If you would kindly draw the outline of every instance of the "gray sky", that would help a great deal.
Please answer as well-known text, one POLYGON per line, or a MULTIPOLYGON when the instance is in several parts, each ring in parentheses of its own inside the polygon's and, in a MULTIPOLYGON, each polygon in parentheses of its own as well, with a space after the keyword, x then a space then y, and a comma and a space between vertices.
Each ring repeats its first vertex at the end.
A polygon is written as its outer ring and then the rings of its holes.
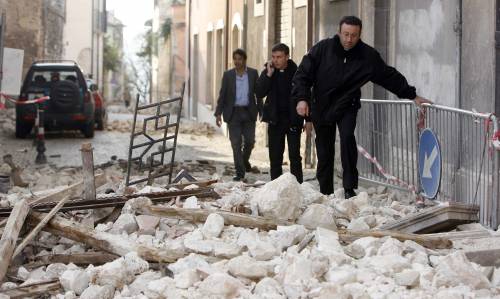
POLYGON ((146 30, 144 23, 153 17, 154 4, 153 0, 107 0, 107 11, 114 11, 115 16, 125 25, 124 32, 124 48, 126 54, 130 56, 135 56, 135 54, 139 49, 141 43, 136 37, 146 30))

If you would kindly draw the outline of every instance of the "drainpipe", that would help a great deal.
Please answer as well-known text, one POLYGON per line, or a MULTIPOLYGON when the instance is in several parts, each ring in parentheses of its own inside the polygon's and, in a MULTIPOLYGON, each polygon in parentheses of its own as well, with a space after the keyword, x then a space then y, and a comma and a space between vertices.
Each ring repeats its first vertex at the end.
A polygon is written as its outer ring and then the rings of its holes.
POLYGON ((225 37, 224 35, 225 48, 224 71, 228 69, 229 51, 228 40, 229 42, 229 16, 230 0, 226 0, 226 17, 224 31, 225 37))

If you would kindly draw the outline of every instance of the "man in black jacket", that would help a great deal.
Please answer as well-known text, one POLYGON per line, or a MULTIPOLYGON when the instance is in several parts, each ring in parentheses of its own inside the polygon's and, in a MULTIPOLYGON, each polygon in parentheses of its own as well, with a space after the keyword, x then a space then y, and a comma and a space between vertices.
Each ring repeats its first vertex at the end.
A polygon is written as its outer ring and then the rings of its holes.
POLYGON ((222 123, 222 115, 228 126, 230 139, 233 153, 233 157, 236 170, 236 176, 232 179, 235 181, 240 181, 244 180, 245 172, 251 170, 249 159, 255 143, 255 125, 259 108, 257 100, 255 96, 255 85, 258 75, 257 70, 246 66, 246 62, 247 56, 245 51, 241 49, 236 49, 233 53, 233 62, 236 67, 224 72, 216 108, 215 110, 216 124, 220 127, 222 123))
POLYGON ((360 40, 362 23, 359 18, 352 16, 346 16, 340 21, 338 34, 331 38, 324 39, 313 46, 303 59, 293 80, 294 87, 292 93, 293 97, 297 104, 297 113, 302 116, 311 116, 316 134, 316 145, 318 161, 317 170, 317 176, 320 186, 320 191, 324 194, 333 194, 333 172, 336 126, 338 126, 340 137, 341 159, 343 171, 343 185, 346 199, 356 195, 355 190, 358 186, 357 155, 357 147, 354 134, 357 112, 361 107, 360 99, 361 95, 360 88, 369 81, 380 85, 395 94, 400 98, 413 99, 418 105, 431 102, 427 99, 417 96, 415 87, 409 85, 405 77, 394 68, 386 65, 377 51, 360 40))
POLYGON ((303 177, 302 166, 300 152, 300 141, 302 129, 304 125, 304 118, 298 115, 295 108, 296 104, 291 98, 292 79, 298 67, 293 60, 289 59, 289 47, 283 43, 279 43, 272 47, 272 60, 266 63, 265 67, 257 81, 256 86, 256 94, 258 98, 266 98, 263 109, 262 120, 268 123, 269 153, 271 179, 274 180, 282 174, 282 167, 285 144, 285 136, 288 143, 288 149, 290 164, 290 171, 296 178, 298 182, 302 183, 303 177))

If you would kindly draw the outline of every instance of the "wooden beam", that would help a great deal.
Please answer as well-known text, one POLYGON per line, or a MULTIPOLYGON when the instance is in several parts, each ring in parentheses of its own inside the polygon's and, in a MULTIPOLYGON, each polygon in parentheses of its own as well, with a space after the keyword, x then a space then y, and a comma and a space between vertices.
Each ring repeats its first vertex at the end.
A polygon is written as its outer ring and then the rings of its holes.
POLYGON ((96 188, 94 178, 94 170, 93 151, 91 143, 83 143, 81 146, 82 163, 83 171, 83 183, 84 187, 83 191, 85 196, 83 196, 85 200, 96 200, 96 188))
POLYGON ((87 265, 91 264, 95 265, 99 265, 108 263, 120 257, 116 255, 103 252, 84 252, 86 253, 66 254, 52 254, 39 256, 35 257, 34 261, 31 263, 23 265, 28 270, 55 263, 60 263, 67 264, 72 263, 78 265, 87 265))
POLYGON ((347 230, 343 229, 339 229, 337 232, 339 236, 339 239, 345 242, 351 242, 357 239, 365 237, 374 237, 378 238, 387 237, 391 237, 403 241, 410 240, 420 244, 425 247, 432 249, 445 249, 452 248, 452 242, 446 238, 436 237, 429 237, 425 235, 411 234, 404 233, 393 231, 374 230, 360 231, 347 230))
POLYGON ((48 222, 62 207, 70 198, 71 197, 67 196, 60 201, 59 201, 57 205, 47 214, 45 216, 35 227, 35 228, 30 231, 30 232, 20 244, 18 245, 13 254, 13 258, 14 258, 19 254, 20 254, 29 242, 33 240, 36 236, 48 222))
POLYGON ((30 298, 39 295, 47 295, 62 288, 59 280, 52 280, 45 282, 39 282, 27 285, 21 286, 11 289, 3 291, 0 291, 0 295, 5 295, 12 299, 23 298, 30 298))
MULTIPOLYGON (((120 236, 105 232, 98 232, 92 229, 83 226, 76 222, 68 220, 58 216, 54 216, 43 229, 43 230, 55 235, 67 238, 103 251, 120 256, 123 256, 132 251, 136 251, 139 256, 147 261, 156 262, 162 262, 169 263, 174 262, 182 256, 175 255, 164 249, 160 249, 144 245, 140 245, 130 241, 120 236)), ((43 220, 44 215, 37 212, 32 212, 28 218, 30 223, 37 223, 43 220)))
POLYGON ((24 223, 30 209, 26 199, 22 199, 15 204, 13 209, 9 217, 0 241, 0 282, 2 281, 6 273, 11 260, 12 256, 17 240, 20 231, 24 223))
MULTIPOLYGON (((39 198, 31 199, 30 204, 32 205, 40 203, 54 202, 62 200, 64 197, 68 196, 72 197, 81 196, 83 191, 84 185, 83 181, 80 181, 74 184, 73 184, 51 194, 43 196, 39 198)), ((95 184, 96 188, 100 187, 106 183, 106 177, 104 173, 100 173, 95 175, 95 184)))
POLYGON ((215 213, 223 217, 225 225, 231 225, 252 228, 258 228, 264 230, 270 230, 275 229, 279 225, 291 225, 292 223, 282 220, 270 219, 258 216, 253 216, 246 214, 217 210, 192 209, 176 208, 168 207, 148 206, 146 207, 142 207, 141 211, 146 214, 162 217, 174 218, 188 220, 194 222, 204 222, 210 214, 215 213))

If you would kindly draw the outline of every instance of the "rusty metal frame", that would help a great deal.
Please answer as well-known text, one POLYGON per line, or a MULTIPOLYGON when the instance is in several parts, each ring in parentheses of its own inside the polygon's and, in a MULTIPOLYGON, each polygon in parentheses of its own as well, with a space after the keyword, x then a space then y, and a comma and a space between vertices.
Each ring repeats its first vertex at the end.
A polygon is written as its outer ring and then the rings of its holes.
POLYGON ((126 186, 129 186, 143 182, 147 182, 149 186, 153 183, 154 179, 165 176, 169 178, 168 182, 171 183, 179 128, 182 108, 185 85, 182 87, 181 96, 141 106, 139 104, 139 94, 137 98, 130 141, 127 168, 126 186), (142 129, 137 130, 137 116, 138 112, 152 108, 156 110, 155 115, 147 117, 143 121, 142 129), (131 181, 131 171, 135 164, 138 166, 139 171, 147 170, 147 175, 131 181), (176 120, 172 123, 171 112, 162 112, 162 107, 172 104, 176 106, 175 113, 176 120), (161 138, 154 138, 148 131, 148 123, 154 123, 154 132, 162 132, 161 138), (138 156, 133 156, 134 150, 144 148, 138 156), (137 144, 136 141, 140 137, 145 137, 147 141, 137 144), (171 159, 166 162, 165 154, 171 152, 171 159), (159 125, 160 119, 165 119, 165 125, 159 125), (173 145, 167 148, 167 141, 173 141, 173 145), (154 145, 160 145, 156 151, 151 151, 154 145), (169 134, 169 128, 174 128, 174 133, 169 134))

